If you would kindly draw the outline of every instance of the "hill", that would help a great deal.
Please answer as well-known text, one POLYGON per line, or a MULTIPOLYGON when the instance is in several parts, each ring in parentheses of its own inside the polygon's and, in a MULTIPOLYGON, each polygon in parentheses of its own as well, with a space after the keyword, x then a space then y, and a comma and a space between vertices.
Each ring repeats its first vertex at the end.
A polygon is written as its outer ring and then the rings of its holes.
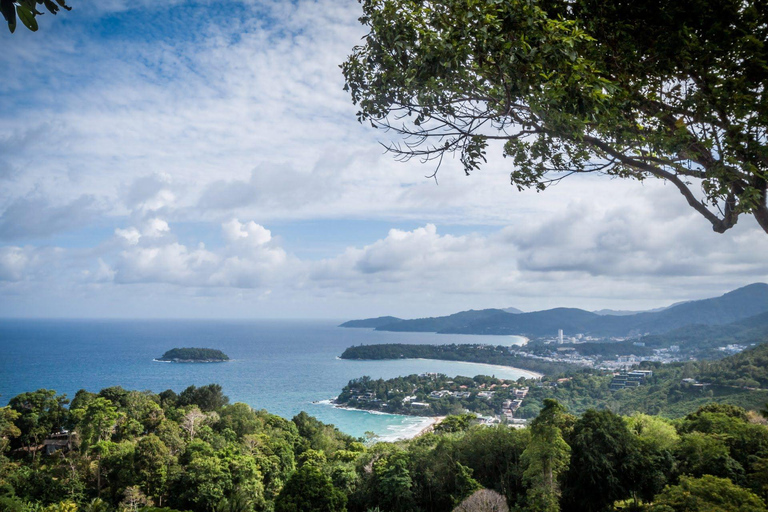
POLYGON ((375 328, 403 321, 402 319, 391 316, 383 316, 381 317, 348 321, 342 324, 338 327, 355 328, 375 328))
POLYGON ((683 353, 689 353, 699 358, 720 358, 723 354, 718 348, 733 344, 739 345, 768 342, 768 311, 760 314, 725 325, 713 325, 697 324, 675 329, 663 334, 643 336, 642 340, 648 348, 665 348, 676 344, 683 353))
MULTIPOLYGON (((584 334, 599 337, 634 337, 645 335, 666 333, 683 327, 695 325, 713 326, 730 324, 768 311, 768 283, 755 283, 727 293, 719 297, 680 303, 662 310, 623 315, 605 315, 574 308, 558 308, 528 313, 510 313, 500 309, 470 310, 447 316, 406 320, 397 319, 391 323, 377 322, 375 329, 383 331, 414 332, 431 332, 461 334, 555 336, 560 328, 567 335, 584 334)), ((371 322, 379 319, 371 319, 357 322, 371 322)))
POLYGON ((435 317, 410 320, 405 320, 377 327, 376 330, 405 332, 450 332, 454 330, 458 330, 477 323, 482 324, 487 319, 500 315, 515 317, 520 316, 520 314, 508 313, 499 309, 487 309, 483 310, 473 310, 465 311, 442 317, 435 317))

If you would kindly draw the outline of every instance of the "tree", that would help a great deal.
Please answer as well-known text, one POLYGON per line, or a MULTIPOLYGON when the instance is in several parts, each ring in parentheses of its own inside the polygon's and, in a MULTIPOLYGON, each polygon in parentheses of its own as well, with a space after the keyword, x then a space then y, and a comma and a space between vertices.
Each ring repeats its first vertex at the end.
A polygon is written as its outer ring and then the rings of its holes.
POLYGON ((379 501, 385 510, 390 510, 394 512, 412 510, 414 501, 412 488, 413 482, 409 468, 408 454, 404 452, 397 452, 384 459, 374 462, 374 473, 376 478, 379 501))
POLYGON ((151 434, 138 441, 134 461, 135 469, 143 490, 147 496, 157 498, 158 506, 163 507, 163 498, 167 491, 168 477, 168 468, 173 461, 168 448, 156 435, 151 434))
POLYGON ((178 397, 178 406, 197 405, 201 410, 206 412, 217 411, 229 403, 229 398, 223 394, 222 387, 217 384, 211 384, 198 388, 194 386, 190 386, 183 391, 178 397))
POLYGON ((190 439, 194 439, 198 427, 203 424, 210 418, 196 406, 194 406, 183 416, 180 422, 180 426, 189 434, 190 439))
POLYGON ((636 445, 637 449, 630 452, 629 472, 631 472, 630 485, 636 506, 640 500, 649 502, 663 489, 673 471, 675 463, 674 456, 674 451, 681 439, 673 426, 662 418, 643 414, 636 414, 631 417, 625 419, 628 427, 635 436, 636 445))
POLYGON ((735 485, 729 480, 708 475, 699 478, 681 477, 679 485, 669 486, 656 497, 652 512, 766 512, 766 505, 759 497, 745 489, 735 485))
POLYGON ((532 512, 559 512, 560 487, 558 483, 558 478, 568 467, 570 456, 570 448, 563 438, 560 426, 564 423, 565 409, 554 399, 544 399, 544 407, 538 417, 531 423, 531 440, 528 446, 522 453, 522 460, 526 467, 523 475, 524 481, 530 485, 527 495, 528 509, 532 512))
POLYGON ((435 433, 453 433, 466 431, 474 423, 476 423, 476 416, 473 414, 463 414, 461 415, 452 415, 448 416, 434 427, 435 433))
POLYGON ((506 498, 497 492, 486 489, 482 489, 477 491, 463 501, 452 512, 510 512, 505 499, 506 498))
POLYGON ((23 393, 12 398, 9 402, 10 408, 20 414, 15 421, 20 431, 19 440, 33 453, 33 462, 36 458, 37 448, 48 435, 61 427, 66 413, 64 406, 68 401, 65 395, 57 395, 54 390, 41 389, 36 391, 23 393))
POLYGON ((571 458, 563 494, 565 511, 601 512, 617 501, 629 497, 632 477, 631 464, 635 447, 635 441, 621 417, 608 410, 599 411, 589 410, 574 424, 572 436, 568 440, 571 450, 571 458))
POLYGON ((14 423, 20 416, 21 414, 7 406, 0 408, 0 456, 2 456, 3 452, 8 448, 9 438, 14 438, 21 435, 21 431, 14 423))
POLYGON ((8 24, 9 29, 12 34, 16 30, 17 16, 27 28, 32 31, 37 31, 39 27, 35 16, 44 14, 37 10, 37 5, 44 5, 51 14, 57 14, 60 8, 70 11, 72 9, 62 0, 55 0, 55 4, 52 0, 0 0, 0 10, 8 24))
POLYGON ((120 505, 119 510, 129 512, 137 512, 142 507, 153 505, 152 501, 142 492, 138 486, 128 486, 124 492, 124 498, 120 505))
POLYGON ((288 480, 275 501, 275 512, 344 512, 346 508, 346 496, 340 491, 334 487, 329 477, 323 474, 319 468, 311 465, 305 465, 295 472, 288 480))
POLYGON ((117 420, 120 415, 111 401, 105 398, 99 397, 91 401, 84 409, 75 411, 76 414, 79 419, 78 430, 84 449, 92 446, 104 440, 109 440, 117 420))
POLYGON ((540 191, 574 173, 595 173, 638 180, 657 178, 675 185, 688 203, 721 234, 735 225, 741 214, 752 214, 764 231, 768 232, 767 186, 768 182, 768 111, 765 85, 768 78, 768 11, 755 0, 662 0, 655 2, 605 2, 601 0, 418 1, 414 0, 362 0, 364 14, 359 20, 370 32, 342 65, 346 88, 359 108, 358 120, 403 136, 405 141, 388 146, 398 157, 441 161, 445 155, 458 153, 467 174, 481 167, 490 141, 504 142, 503 154, 515 163, 510 182, 519 189, 533 188, 540 191))

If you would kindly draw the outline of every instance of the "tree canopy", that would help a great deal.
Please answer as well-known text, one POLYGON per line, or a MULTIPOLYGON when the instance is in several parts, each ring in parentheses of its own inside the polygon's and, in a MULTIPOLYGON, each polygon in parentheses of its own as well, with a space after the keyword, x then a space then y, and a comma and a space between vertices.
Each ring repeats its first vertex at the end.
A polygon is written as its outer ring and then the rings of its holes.
POLYGON ((441 161, 445 154, 458 154, 468 175, 486 161, 486 150, 492 141, 504 142, 503 154, 514 162, 510 181, 519 189, 533 188, 540 191, 574 173, 594 173, 639 180, 658 178, 675 185, 688 203, 722 233, 734 226, 742 214, 751 214, 768 233, 766 186, 768 182, 768 97, 768 11, 753 0, 655 0, 637 3, 596 0, 432 0, 363 0, 361 22, 370 32, 341 66, 353 101, 359 106, 358 120, 398 133, 404 140, 389 147, 398 157, 441 161))
POLYGON ((0 0, 0 9, 7 23, 11 34, 15 31, 17 24, 17 19, 21 21, 30 31, 38 31, 36 16, 44 14, 36 8, 39 5, 44 5, 47 10, 52 14, 57 14, 61 8, 67 10, 71 10, 64 0, 0 0))

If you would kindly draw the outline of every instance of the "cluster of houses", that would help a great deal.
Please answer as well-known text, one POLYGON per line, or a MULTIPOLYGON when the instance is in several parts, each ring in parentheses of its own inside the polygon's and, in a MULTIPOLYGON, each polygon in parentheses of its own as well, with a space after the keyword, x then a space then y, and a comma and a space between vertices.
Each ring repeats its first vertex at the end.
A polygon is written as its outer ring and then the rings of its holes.
MULTIPOLYGON (((486 418, 479 418, 486 423, 497 423, 504 421, 511 424, 523 422, 513 417, 522 404, 529 391, 529 387, 512 387, 507 382, 499 384, 480 384, 477 389, 470 390, 468 386, 464 385, 458 386, 458 388, 433 390, 425 396, 421 394, 423 402, 419 400, 419 396, 412 394, 402 398, 402 404, 415 410, 421 409, 426 410, 431 408, 432 403, 443 398, 450 397, 461 399, 470 399, 475 392, 478 399, 491 400, 499 390, 507 390, 511 394, 510 398, 504 400, 499 415, 486 418)), ((388 407, 386 401, 378 398, 374 392, 364 392, 360 390, 352 389, 353 394, 349 399, 359 404, 365 404, 383 408, 388 407)), ((452 385, 454 381, 446 381, 446 385, 452 385)), ((391 390, 390 394, 399 392, 396 390, 391 390)))
POLYGON ((614 390, 637 387, 646 383, 648 378, 654 373, 650 370, 630 370, 632 371, 622 370, 622 371, 615 373, 610 384, 610 389, 614 390))
POLYGON ((519 409, 522 404, 523 399, 527 396, 529 389, 528 387, 523 387, 521 388, 514 388, 513 393, 514 399, 507 399, 502 404, 502 415, 506 418, 508 422, 512 420, 516 411, 519 409))
POLYGON ((385 407, 388 405, 381 399, 377 398, 375 393, 371 392, 367 392, 352 396, 350 399, 359 403, 365 403, 370 404, 377 405, 381 407, 385 407))

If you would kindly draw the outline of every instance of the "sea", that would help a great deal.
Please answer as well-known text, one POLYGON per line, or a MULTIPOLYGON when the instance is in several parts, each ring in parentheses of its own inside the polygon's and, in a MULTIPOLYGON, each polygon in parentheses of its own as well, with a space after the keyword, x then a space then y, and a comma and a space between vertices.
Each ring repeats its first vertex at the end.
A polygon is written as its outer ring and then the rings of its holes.
POLYGON ((382 343, 439 344, 461 343, 522 344, 526 339, 514 336, 483 336, 388 332, 338 327, 339 321, 291 320, 60 320, 15 319, 0 321, 0 406, 6 405, 12 397, 23 392, 46 388, 71 397, 80 389, 96 392, 108 386, 121 386, 126 389, 159 392, 169 389, 179 392, 191 385, 220 384, 231 402, 243 402, 289 419, 302 410, 356 438, 373 431, 382 441, 412 437, 431 422, 426 418, 336 408, 331 401, 351 379, 363 376, 385 378, 433 372, 454 376, 490 375, 507 379, 532 376, 530 372, 509 367, 433 360, 350 361, 338 358, 351 345, 382 343), (220 349, 232 360, 224 363, 167 363, 154 360, 173 347, 200 347, 220 349))

